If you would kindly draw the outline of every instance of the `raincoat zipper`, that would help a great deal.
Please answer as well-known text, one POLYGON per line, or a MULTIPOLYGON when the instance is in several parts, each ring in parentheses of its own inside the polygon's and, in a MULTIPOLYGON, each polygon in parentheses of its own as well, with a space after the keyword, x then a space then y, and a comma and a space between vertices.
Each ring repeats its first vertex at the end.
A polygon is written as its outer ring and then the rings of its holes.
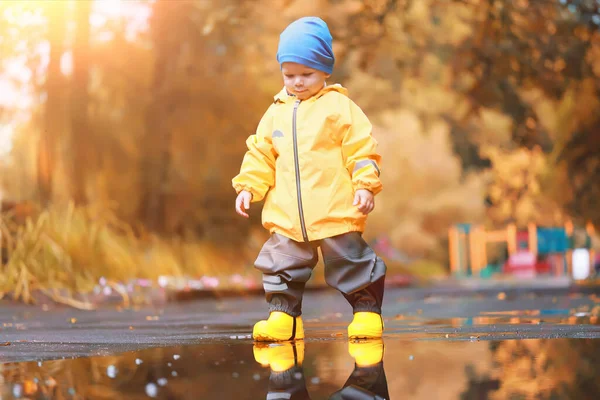
POLYGON ((297 111, 300 104, 301 100, 296 100, 293 111, 292 129, 293 133, 293 144, 295 167, 296 184, 297 194, 297 198, 300 222, 302 233, 303 238, 305 242, 308 242, 308 237, 305 224, 302 202, 300 179, 299 157, 298 154, 297 131, 296 123, 297 117, 297 111))

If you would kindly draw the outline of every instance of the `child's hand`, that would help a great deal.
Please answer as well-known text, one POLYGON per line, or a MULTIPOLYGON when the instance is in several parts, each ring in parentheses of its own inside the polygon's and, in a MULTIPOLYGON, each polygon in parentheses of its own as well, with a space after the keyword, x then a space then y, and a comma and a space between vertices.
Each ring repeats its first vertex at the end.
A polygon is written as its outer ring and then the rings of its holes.
POLYGON ((236 212, 240 215, 246 218, 250 217, 249 216, 246 212, 250 207, 250 202, 252 198, 252 194, 248 191, 242 190, 238 195, 236 199, 236 212))
POLYGON ((374 208, 375 204, 374 203, 374 197, 373 193, 365 189, 359 189, 355 191, 355 196, 353 205, 358 206, 358 208, 363 214, 367 214, 371 212, 374 208))

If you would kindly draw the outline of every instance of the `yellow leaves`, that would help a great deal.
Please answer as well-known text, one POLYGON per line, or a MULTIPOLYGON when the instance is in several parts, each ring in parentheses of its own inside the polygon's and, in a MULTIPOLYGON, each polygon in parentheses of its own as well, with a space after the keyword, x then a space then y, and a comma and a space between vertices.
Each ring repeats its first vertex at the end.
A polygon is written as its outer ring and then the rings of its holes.
POLYGON ((554 68, 555 72, 559 72, 565 69, 566 67, 566 62, 563 58, 556 60, 556 62, 554 64, 554 68))
POLYGON ((500 201, 503 195, 503 191, 502 188, 497 185, 491 185, 488 190, 488 194, 492 202, 496 202, 500 201))
POLYGON ((483 182, 480 176, 472 176, 463 177, 460 161, 453 153, 448 124, 440 120, 430 119, 427 128, 417 114, 406 109, 401 109, 397 111, 381 113, 373 118, 377 123, 374 129, 374 135, 378 140, 383 158, 384 184, 387 189, 378 196, 376 209, 369 220, 370 231, 387 234, 395 247, 409 254, 427 254, 431 255, 441 253, 443 240, 447 237, 447 229, 453 222, 476 221, 483 216, 483 182), (390 213, 394 215, 394 219, 389 218, 390 213))
POLYGON ((547 156, 539 149, 527 150, 529 149, 503 150, 494 146, 484 146, 481 151, 482 157, 488 157, 492 164, 488 187, 488 195, 493 204, 490 208, 490 216, 493 222, 500 225, 511 219, 516 220, 518 224, 524 225, 531 221, 552 224, 556 222, 555 217, 558 206, 543 189, 544 179, 549 170, 547 156))
POLYGON ((582 128, 587 127, 597 121, 598 115, 600 108, 600 100, 597 95, 597 79, 585 79, 579 84, 577 96, 577 106, 575 109, 576 113, 575 115, 581 129, 582 128))
MULTIPOLYGON (((340 2, 336 8, 334 5, 334 10, 337 12, 341 11, 349 15, 355 15, 363 11, 366 5, 364 0, 347 0, 343 2, 340 2)), ((386 5, 384 1, 378 0, 370 4, 371 9, 377 13, 381 13, 386 5)))
POLYGON ((493 148, 505 148, 509 147, 512 139, 511 134, 512 127, 514 123, 511 117, 501 112, 491 109, 483 109, 480 113, 480 120, 475 122, 476 129, 476 133, 472 134, 470 138, 473 143, 482 146, 489 146, 493 148))

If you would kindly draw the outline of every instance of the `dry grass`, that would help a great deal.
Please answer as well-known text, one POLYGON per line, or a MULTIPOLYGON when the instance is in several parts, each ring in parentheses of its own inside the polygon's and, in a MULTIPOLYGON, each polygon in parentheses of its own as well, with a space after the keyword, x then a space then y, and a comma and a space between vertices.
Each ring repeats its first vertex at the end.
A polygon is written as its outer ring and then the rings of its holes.
POLYGON ((77 295, 90 293, 102 277, 128 301, 127 295, 121 284, 134 279, 146 278, 156 282, 159 276, 191 277, 210 276, 227 276, 239 272, 247 253, 242 249, 233 253, 202 242, 191 242, 176 238, 165 239, 145 232, 134 232, 131 227, 116 218, 114 213, 94 206, 78 207, 71 205, 65 208, 56 207, 42 211, 22 224, 16 224, 10 214, 4 214, 0 220, 0 228, 5 245, 3 250, 8 258, 8 263, 2 267, 0 275, 0 298, 9 292, 14 299, 29 303, 35 303, 34 292, 40 291, 56 301, 80 308, 92 308, 91 302, 76 300, 77 295))

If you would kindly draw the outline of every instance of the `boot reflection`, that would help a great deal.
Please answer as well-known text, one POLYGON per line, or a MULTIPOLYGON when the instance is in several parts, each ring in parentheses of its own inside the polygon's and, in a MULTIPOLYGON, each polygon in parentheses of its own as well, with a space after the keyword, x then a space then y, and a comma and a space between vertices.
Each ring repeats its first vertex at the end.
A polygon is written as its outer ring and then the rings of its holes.
MULTIPOLYGON (((302 364, 304 359, 304 341, 291 342, 265 343, 256 342, 253 349, 256 362, 271 369, 266 400, 310 400, 306 385, 302 364)), ((348 351, 355 360, 354 370, 342 388, 331 396, 331 400, 384 400, 389 398, 387 382, 383 365, 384 345, 381 339, 348 342, 348 351)))
POLYGON ((295 342, 263 343, 258 342, 254 344, 253 352, 256 361, 263 366, 271 369, 267 396, 267 400, 311 400, 307 390, 302 365, 304 358, 304 341, 297 341, 295 342))
POLYGON ((329 399, 336 400, 378 400, 389 399, 389 395, 387 382, 383 365, 384 345, 382 339, 372 339, 374 340, 356 341, 349 342, 348 347, 349 354, 355 359, 355 368, 341 390, 333 394, 329 399))

